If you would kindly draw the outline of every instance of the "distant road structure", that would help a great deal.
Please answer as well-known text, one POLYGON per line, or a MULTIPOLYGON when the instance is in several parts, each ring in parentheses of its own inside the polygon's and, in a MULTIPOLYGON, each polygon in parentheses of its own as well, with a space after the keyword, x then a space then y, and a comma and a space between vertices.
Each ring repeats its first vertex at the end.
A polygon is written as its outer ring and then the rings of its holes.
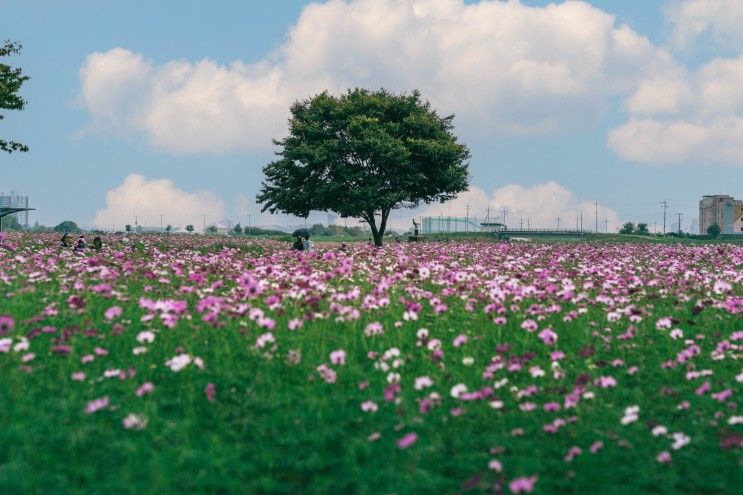
POLYGON ((2 232, 2 218, 8 215, 26 212, 35 210, 35 208, 29 208, 7 207, 0 207, 0 232, 2 232))
POLYGON ((28 215, 29 207, 29 197, 14 193, 16 191, 12 191, 7 196, 4 192, 0 192, 0 208, 16 208, 18 209, 16 217, 21 225, 25 227, 29 226, 28 215))

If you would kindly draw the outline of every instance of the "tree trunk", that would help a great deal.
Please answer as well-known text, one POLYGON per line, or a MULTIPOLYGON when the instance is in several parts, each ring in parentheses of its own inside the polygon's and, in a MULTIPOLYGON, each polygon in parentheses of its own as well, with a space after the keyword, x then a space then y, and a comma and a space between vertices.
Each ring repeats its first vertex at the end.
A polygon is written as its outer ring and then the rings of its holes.
POLYGON ((367 212, 362 217, 369 225, 371 229, 375 246, 380 247, 383 245, 383 237, 386 229, 386 225, 390 210, 388 209, 382 209, 382 217, 379 228, 376 224, 375 212, 371 211, 367 212))

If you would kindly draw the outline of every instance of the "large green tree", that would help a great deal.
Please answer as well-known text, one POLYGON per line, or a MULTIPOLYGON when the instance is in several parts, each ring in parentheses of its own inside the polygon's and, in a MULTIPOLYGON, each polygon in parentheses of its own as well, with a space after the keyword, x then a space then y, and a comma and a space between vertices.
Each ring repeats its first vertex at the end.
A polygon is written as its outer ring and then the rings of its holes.
POLYGON ((332 211, 343 217, 361 218, 369 224, 376 246, 381 245, 391 210, 402 207, 412 208, 424 203, 441 202, 451 199, 469 186, 468 162, 470 151, 453 135, 453 116, 441 116, 415 91, 409 94, 394 94, 384 90, 372 91, 356 88, 338 96, 324 92, 312 98, 297 102, 291 108, 288 137, 273 142, 281 149, 276 153, 280 158, 264 167, 265 179, 257 197, 263 211, 282 212, 306 218, 311 211, 332 211))
MULTIPOLYGON (((23 110, 26 104, 26 102, 18 93, 23 83, 30 78, 22 74, 22 68, 15 68, 6 64, 0 63, 0 110, 23 110)), ((0 137, 0 150, 10 153, 14 151, 25 152, 29 150, 28 146, 15 141, 6 141, 0 137)), ((19 53, 22 47, 21 44, 7 40, 0 48, 0 57, 3 57, 19 53)), ((4 115, 0 112, 0 120, 4 119, 4 115)))

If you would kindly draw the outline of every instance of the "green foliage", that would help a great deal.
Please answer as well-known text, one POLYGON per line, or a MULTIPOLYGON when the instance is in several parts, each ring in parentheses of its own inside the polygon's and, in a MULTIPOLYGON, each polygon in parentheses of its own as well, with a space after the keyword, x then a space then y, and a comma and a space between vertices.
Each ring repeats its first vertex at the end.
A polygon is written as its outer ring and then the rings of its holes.
POLYGON ((206 234, 212 235, 216 235, 218 231, 217 226, 215 225, 210 225, 206 227, 206 234))
POLYGON ((165 229, 166 234, 167 233, 170 233, 172 230, 172 225, 168 224, 165 229))
POLYGON ((12 214, 1 218, 2 226, 2 230, 9 231, 19 231, 23 230, 23 227, 18 220, 16 215, 12 214))
POLYGON ((634 224, 635 223, 629 222, 625 222, 619 231, 620 234, 633 234, 635 229, 634 224))
POLYGON ((233 227, 232 231, 233 235, 241 235, 242 233, 242 228, 240 223, 238 223, 233 227))
POLYGON ((332 211, 343 217, 361 218, 369 223, 376 244, 381 246, 390 210, 401 207, 415 207, 423 203, 442 202, 453 198, 468 187, 468 168, 469 150, 453 135, 453 116, 441 117, 417 93, 395 95, 384 90, 374 92, 357 88, 337 97, 324 92, 310 99, 298 102, 291 107, 290 130, 289 136, 274 143, 282 149, 277 154, 281 158, 264 166, 265 179, 256 200, 263 205, 262 211, 281 212, 307 218, 311 210, 332 211))
POLYGON ((132 228, 130 224, 126 224, 125 227, 126 232, 129 233, 132 231, 132 228))
POLYGON ((708 236, 712 238, 716 238, 720 235, 721 231, 720 227, 717 223, 713 223, 707 228, 706 232, 708 236))
MULTIPOLYGON (((28 76, 23 75, 21 68, 15 68, 6 64, 0 63, 0 109, 5 110, 23 110, 26 105, 26 101, 18 94, 24 82, 28 80, 28 76)), ((26 152, 30 149, 28 146, 15 141, 7 141, 0 138, 0 150, 10 153, 15 151, 26 152)), ((0 46, 0 57, 3 57, 19 53, 22 47, 21 43, 13 42, 7 40, 3 46, 0 46)), ((0 112, 0 120, 4 119, 4 115, 0 112)))
POLYGON ((77 224, 73 221, 64 221, 60 223, 54 227, 54 231, 59 232, 79 232, 80 230, 77 224))
POLYGON ((647 223, 638 223, 634 233, 640 235, 650 235, 650 232, 647 223))
POLYGON ((189 233, 194 231, 194 226, 190 224, 185 227, 185 228, 188 233, 189 231, 189 233))

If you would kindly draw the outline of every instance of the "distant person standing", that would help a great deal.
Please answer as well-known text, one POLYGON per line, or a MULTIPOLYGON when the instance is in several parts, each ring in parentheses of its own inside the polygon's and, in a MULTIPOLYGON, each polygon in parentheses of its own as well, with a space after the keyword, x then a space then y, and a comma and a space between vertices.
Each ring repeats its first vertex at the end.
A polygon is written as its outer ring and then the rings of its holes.
POLYGON ((60 241, 61 247, 70 247, 70 243, 69 234, 65 232, 60 241))
POLYGON ((313 248, 313 244, 311 240, 309 238, 305 238, 303 242, 302 243, 303 247, 303 251, 308 252, 312 252, 313 248))
POLYGON ((102 241, 100 237, 101 236, 96 236, 93 240, 93 248, 99 253, 102 248, 102 241))

